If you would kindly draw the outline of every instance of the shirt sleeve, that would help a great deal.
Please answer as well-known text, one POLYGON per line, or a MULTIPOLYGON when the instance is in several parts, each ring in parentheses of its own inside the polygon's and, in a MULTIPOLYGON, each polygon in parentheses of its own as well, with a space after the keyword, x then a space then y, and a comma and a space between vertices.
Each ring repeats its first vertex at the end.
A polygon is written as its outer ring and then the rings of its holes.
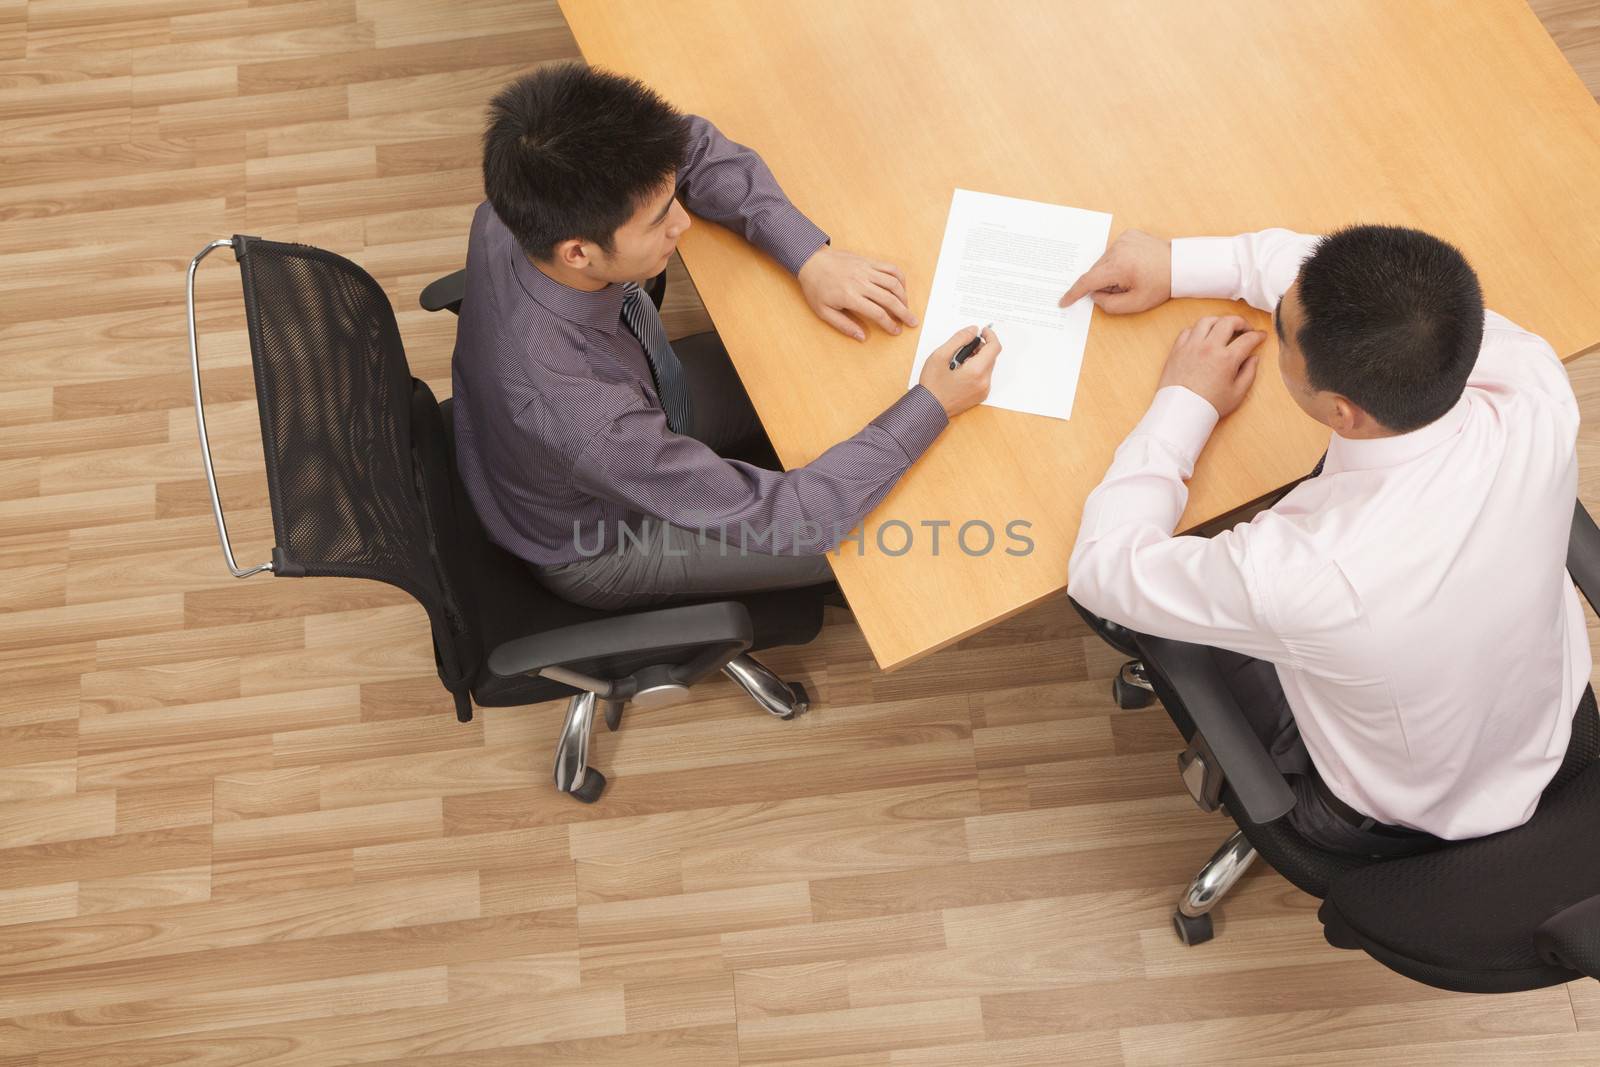
POLYGON ((678 192, 685 206, 695 214, 741 233, 746 239, 773 257, 794 275, 803 265, 829 238, 788 200, 768 167, 756 152, 725 137, 716 127, 700 116, 688 116, 689 149, 678 175, 678 192))
POLYGON ((1244 300, 1257 309, 1271 312, 1294 281, 1302 261, 1313 251, 1320 238, 1277 228, 1231 237, 1202 237, 1173 239, 1171 284, 1172 296, 1244 300))
POLYGON ((1120 446, 1104 479, 1088 498, 1069 566, 1069 595, 1090 612, 1146 634, 1210 645, 1281 663, 1286 657, 1285 649, 1268 624, 1266 606, 1261 603, 1251 561, 1251 527, 1247 523, 1211 538, 1172 536, 1188 500, 1185 482, 1219 417, 1210 403, 1185 387, 1171 386, 1159 390, 1144 418, 1120 446))
POLYGON ((574 466, 574 482, 585 491, 678 526, 773 554, 813 555, 831 550, 888 492, 909 466, 926 450, 948 422, 941 404, 925 387, 917 385, 853 437, 832 447, 812 462, 789 472, 774 472, 722 457, 698 440, 668 431, 662 410, 646 405, 617 417, 590 441, 574 466))

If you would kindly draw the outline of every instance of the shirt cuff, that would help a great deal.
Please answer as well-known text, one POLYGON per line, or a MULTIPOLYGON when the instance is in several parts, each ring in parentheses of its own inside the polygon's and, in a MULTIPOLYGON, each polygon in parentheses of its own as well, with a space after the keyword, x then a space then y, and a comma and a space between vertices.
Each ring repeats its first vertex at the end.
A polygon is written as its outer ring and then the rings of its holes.
POLYGON ((1171 293, 1174 298, 1235 298, 1239 287, 1239 267, 1234 248, 1234 237, 1195 237, 1174 239, 1171 243, 1171 293))
POLYGON ((820 248, 830 240, 829 236, 793 206, 786 206, 772 214, 764 223, 765 250, 792 275, 798 275, 801 268, 820 248))
POLYGON ((919 458, 949 422, 942 405, 925 386, 919 383, 870 423, 889 433, 906 453, 909 462, 919 458))
POLYGON ((1129 437, 1142 435, 1152 437, 1170 446, 1183 458, 1185 469, 1191 471, 1219 419, 1219 414, 1211 403, 1184 386, 1168 386, 1158 390, 1148 410, 1129 437))

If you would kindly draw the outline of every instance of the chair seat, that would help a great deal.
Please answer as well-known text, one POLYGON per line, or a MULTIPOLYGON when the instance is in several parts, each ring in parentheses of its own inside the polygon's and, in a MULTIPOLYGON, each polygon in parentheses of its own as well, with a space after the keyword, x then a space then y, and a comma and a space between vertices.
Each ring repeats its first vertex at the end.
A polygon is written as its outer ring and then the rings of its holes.
MULTIPOLYGON (((508 641, 580 623, 618 616, 621 612, 590 609, 562 599, 542 586, 527 563, 488 540, 471 511, 471 503, 450 463, 454 505, 468 511, 455 517, 471 549, 463 554, 468 562, 464 577, 472 587, 467 601, 474 605, 483 654, 470 688, 476 704, 488 707, 515 706, 563 698, 579 690, 544 678, 499 678, 487 668, 488 652, 508 641)), ((764 593, 676 599, 669 606, 732 600, 743 603, 750 614, 754 636, 753 651, 775 646, 804 644, 812 640, 821 629, 823 585, 764 593)), ((447 399, 438 406, 447 440, 451 432, 452 403, 447 399)))
MULTIPOLYGON (((1326 897, 1333 882, 1343 874, 1373 862, 1364 858, 1327 851, 1305 840, 1284 818, 1265 824, 1252 824, 1236 820, 1249 843, 1271 867, 1297 888, 1320 899, 1326 897)), ((1238 806, 1228 802, 1228 790, 1225 786, 1224 801, 1230 811, 1239 810, 1238 806)))
MULTIPOLYGON (((481 555, 475 569, 479 624, 486 651, 518 638, 596 619, 614 617, 619 613, 596 611, 560 599, 540 584, 524 562, 491 544, 481 555)), ((776 646, 805 644, 815 637, 822 625, 822 600, 816 587, 766 593, 677 600, 671 606, 731 600, 743 603, 750 615, 755 638, 750 651, 776 646)), ((489 671, 486 655, 471 686, 474 701, 484 707, 516 706, 563 698, 579 691, 544 678, 500 678, 489 671)))
POLYGON ((1563 983, 1580 975, 1544 962, 1535 949, 1533 934, 1548 919, 1574 904, 1600 892, 1600 850, 1590 847, 1600 826, 1600 763, 1592 763, 1562 789, 1543 800, 1534 819, 1517 828, 1422 855, 1368 865, 1335 877, 1320 913, 1330 941, 1343 947, 1361 947, 1397 971, 1433 985, 1470 992, 1500 992, 1563 983))

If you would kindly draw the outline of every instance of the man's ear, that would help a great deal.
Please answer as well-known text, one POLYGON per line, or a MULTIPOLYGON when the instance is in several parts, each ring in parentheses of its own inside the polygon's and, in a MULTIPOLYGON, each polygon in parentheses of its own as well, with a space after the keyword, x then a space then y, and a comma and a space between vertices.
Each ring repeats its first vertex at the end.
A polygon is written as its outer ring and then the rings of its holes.
POLYGON ((585 250, 584 241, 574 238, 558 242, 553 252, 552 259, 563 266, 577 270, 585 269, 592 261, 585 250))
POLYGON ((1344 436, 1362 432, 1371 428, 1374 424, 1372 417, 1346 397, 1336 394, 1334 397, 1332 429, 1344 436))

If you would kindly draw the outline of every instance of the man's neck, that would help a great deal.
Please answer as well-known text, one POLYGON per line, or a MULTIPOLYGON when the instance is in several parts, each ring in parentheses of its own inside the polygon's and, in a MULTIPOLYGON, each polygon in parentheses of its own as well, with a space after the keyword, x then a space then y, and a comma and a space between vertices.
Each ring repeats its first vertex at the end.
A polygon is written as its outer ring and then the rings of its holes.
POLYGON ((529 256, 529 262, 538 270, 553 281, 573 289, 586 292, 596 292, 606 287, 609 283, 596 279, 582 271, 576 270, 554 261, 542 262, 529 256))
POLYGON ((1371 440, 1402 436, 1401 432, 1393 431, 1374 423, 1358 429, 1352 429, 1344 431, 1337 431, 1342 438, 1349 440, 1371 440))

